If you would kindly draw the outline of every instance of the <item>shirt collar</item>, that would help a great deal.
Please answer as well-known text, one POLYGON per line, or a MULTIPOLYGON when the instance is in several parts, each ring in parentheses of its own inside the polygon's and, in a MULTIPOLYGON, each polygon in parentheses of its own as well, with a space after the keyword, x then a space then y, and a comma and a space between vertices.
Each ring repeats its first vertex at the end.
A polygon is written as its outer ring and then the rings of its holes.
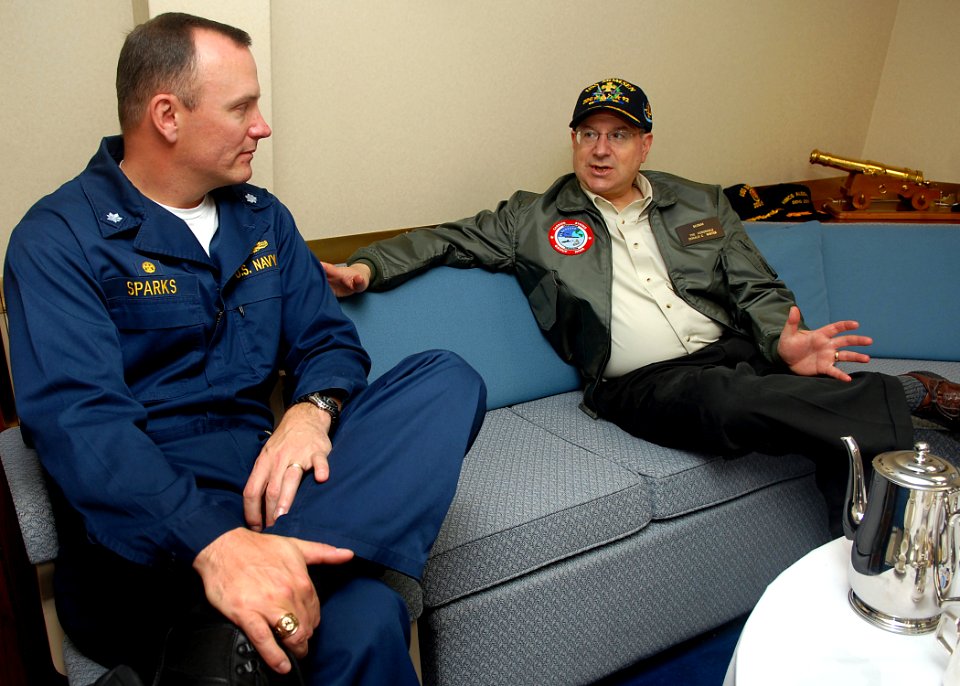
MULTIPOLYGON (((650 182, 639 171, 633 185, 640 191, 642 197, 624 208, 623 212, 634 209, 641 214, 648 208, 653 198, 653 188, 650 182)), ((584 193, 602 213, 606 207, 615 213, 619 213, 611 202, 599 195, 594 193, 590 190, 581 182, 580 186, 584 193)))
MULTIPOLYGON (((210 258, 192 235, 184 222, 140 193, 118 166, 124 155, 123 141, 121 135, 103 138, 100 148, 80 177, 80 182, 98 220, 101 233, 105 238, 135 232, 134 245, 137 249, 156 254, 171 256, 209 264, 210 258)), ((220 225, 236 228, 250 234, 238 243, 241 254, 229 256, 239 266, 267 225, 256 216, 273 204, 274 197, 263 189, 247 184, 239 184, 211 191, 211 196, 228 219, 222 215, 220 225)))

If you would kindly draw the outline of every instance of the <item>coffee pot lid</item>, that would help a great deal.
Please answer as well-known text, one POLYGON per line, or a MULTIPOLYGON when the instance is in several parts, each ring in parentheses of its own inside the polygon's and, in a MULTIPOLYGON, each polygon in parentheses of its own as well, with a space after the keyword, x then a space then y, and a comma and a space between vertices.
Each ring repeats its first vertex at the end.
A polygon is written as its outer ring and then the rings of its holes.
POLYGON ((929 452, 929 445, 925 442, 917 442, 912 450, 905 450, 882 453, 874 458, 873 463, 875 471, 896 485, 917 489, 933 491, 944 491, 960 488, 960 471, 953 465, 944 459, 929 452))

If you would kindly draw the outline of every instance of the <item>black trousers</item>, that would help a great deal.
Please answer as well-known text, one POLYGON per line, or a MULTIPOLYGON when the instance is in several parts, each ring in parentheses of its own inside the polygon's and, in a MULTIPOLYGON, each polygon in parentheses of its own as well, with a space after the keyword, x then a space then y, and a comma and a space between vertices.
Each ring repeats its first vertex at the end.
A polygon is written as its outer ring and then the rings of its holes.
POLYGON ((661 445, 733 456, 755 451, 770 454, 800 453, 819 463, 841 461, 845 473, 847 459, 839 437, 852 434, 866 455, 912 447, 913 426, 901 383, 895 377, 871 372, 855 373, 849 383, 826 377, 801 377, 767 361, 752 341, 740 335, 727 335, 716 343, 685 357, 648 365, 623 376, 601 382, 593 399, 598 413, 630 433, 661 445))

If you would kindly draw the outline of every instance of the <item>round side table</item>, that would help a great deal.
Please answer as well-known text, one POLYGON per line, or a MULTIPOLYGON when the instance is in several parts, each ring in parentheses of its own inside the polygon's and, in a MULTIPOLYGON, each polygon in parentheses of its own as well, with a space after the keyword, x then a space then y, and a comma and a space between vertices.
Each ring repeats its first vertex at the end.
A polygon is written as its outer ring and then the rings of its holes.
POLYGON ((895 634, 874 626, 856 614, 848 601, 847 567, 852 542, 839 538, 809 553, 779 575, 767 588, 745 624, 727 674, 725 686, 814 685, 821 686, 879 686, 883 685, 940 686, 950 654, 938 643, 934 633, 915 636, 895 634))

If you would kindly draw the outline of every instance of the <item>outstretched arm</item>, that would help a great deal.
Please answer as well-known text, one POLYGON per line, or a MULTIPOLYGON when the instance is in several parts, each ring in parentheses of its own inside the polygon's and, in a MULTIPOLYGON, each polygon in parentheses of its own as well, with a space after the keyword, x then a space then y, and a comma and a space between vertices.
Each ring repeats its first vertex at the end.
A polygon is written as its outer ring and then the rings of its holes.
POLYGON ((778 353, 780 357, 794 373, 803 376, 827 375, 849 383, 851 377, 835 365, 839 361, 864 363, 869 361, 869 356, 861 353, 840 349, 849 346, 867 346, 872 344, 872 338, 858 335, 839 335, 859 328, 858 322, 851 320, 838 321, 815 330, 800 330, 799 325, 801 318, 799 308, 792 306, 778 342, 778 353))

